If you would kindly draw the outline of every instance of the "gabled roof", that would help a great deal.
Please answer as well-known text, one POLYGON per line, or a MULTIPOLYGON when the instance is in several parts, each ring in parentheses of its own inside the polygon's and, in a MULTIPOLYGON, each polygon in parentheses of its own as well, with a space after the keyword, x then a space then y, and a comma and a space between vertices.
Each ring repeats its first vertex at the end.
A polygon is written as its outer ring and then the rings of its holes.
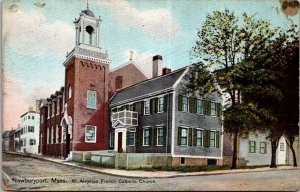
POLYGON ((145 98, 151 94, 155 94, 156 93, 164 90, 171 89, 175 83, 183 74, 187 67, 186 67, 179 69, 168 74, 157 77, 143 81, 141 82, 126 88, 119 90, 112 99, 110 105, 111 107, 115 106, 119 104, 125 103, 130 100, 135 100, 145 98))
POLYGON ((146 78, 150 78, 149 75, 147 75, 145 71, 134 62, 136 61, 131 60, 117 67, 110 70, 111 73, 123 68, 124 67, 128 65, 132 65, 131 64, 137 68, 146 78))

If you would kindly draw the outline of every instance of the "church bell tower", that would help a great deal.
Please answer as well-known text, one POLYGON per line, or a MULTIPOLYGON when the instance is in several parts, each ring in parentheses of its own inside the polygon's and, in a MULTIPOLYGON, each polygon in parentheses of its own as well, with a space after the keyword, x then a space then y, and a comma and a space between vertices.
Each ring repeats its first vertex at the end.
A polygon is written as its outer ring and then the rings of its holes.
POLYGON ((109 65, 111 62, 108 58, 108 53, 101 50, 99 40, 101 19, 96 17, 87 4, 87 8, 79 13, 79 18, 74 20, 76 37, 75 40, 75 46, 71 52, 67 54, 65 62, 63 63, 65 67, 65 102, 68 106, 67 111, 72 119, 72 130, 70 141, 70 153, 72 157, 72 151, 82 151, 105 150, 107 149, 108 116, 108 99, 109 65))

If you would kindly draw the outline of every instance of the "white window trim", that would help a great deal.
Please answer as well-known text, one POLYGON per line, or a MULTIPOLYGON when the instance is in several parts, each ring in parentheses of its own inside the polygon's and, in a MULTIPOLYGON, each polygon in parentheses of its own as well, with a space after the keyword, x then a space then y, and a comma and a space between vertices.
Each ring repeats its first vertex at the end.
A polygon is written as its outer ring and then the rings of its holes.
POLYGON ((97 126, 93 125, 86 125, 85 128, 85 142, 88 143, 96 143, 97 139, 97 134, 96 136, 97 132, 97 126), (86 138, 86 131, 88 126, 96 127, 95 128, 95 140, 93 141, 87 141, 86 138))
POLYGON ((89 109, 97 109, 97 93, 95 90, 87 90, 86 104, 86 108, 89 109), (95 107, 88 106, 88 95, 89 91, 94 92, 95 92, 96 96, 95 100, 96 99, 95 103, 96 105, 95 107))
POLYGON ((144 136, 145 130, 146 129, 150 130, 149 131, 149 137, 150 135, 150 131, 151 127, 147 126, 149 127, 143 127, 143 141, 143 146, 150 146, 150 136, 149 139, 149 144, 147 145, 144 144, 145 143, 144 140, 145 136, 144 138, 145 134, 144 136))
POLYGON ((209 148, 216 148, 216 130, 209 130, 209 134, 210 134, 212 133, 210 132, 214 132, 214 147, 211 146, 211 135, 209 137, 210 139, 209 144, 210 144, 209 148))
POLYGON ((144 107, 143 111, 144 109, 144 114, 142 115, 150 115, 151 111, 150 112, 150 107, 151 103, 150 105, 150 99, 146 99, 145 101, 144 99, 144 107), (149 110, 149 113, 146 114, 146 112, 145 108, 146 110, 145 105, 146 107, 145 103, 148 102, 149 102, 149 108, 148 106, 149 110))
POLYGON ((165 140, 167 138, 164 138, 165 137, 164 132, 164 127, 162 126, 157 126, 156 129, 157 127, 156 131, 157 129, 156 138, 157 136, 156 141, 156 146, 165 146, 163 145, 159 145, 158 142, 158 130, 160 127, 163 131, 163 137, 165 140))
POLYGON ((182 99, 182 112, 188 112, 189 112, 189 97, 188 96, 184 96, 183 94, 182 99), (185 111, 184 108, 184 101, 183 103, 184 98, 187 98, 187 110, 185 111))
POLYGON ((164 111, 164 105, 165 105, 164 101, 165 103, 164 96, 159 96, 158 99, 157 106, 158 104, 157 109, 157 113, 163 113, 164 111), (160 100, 161 98, 163 102, 162 105, 162 111, 159 110, 160 108, 159 109, 160 105, 160 100))
MULTIPOLYGON (((198 130, 202 131, 202 141, 201 146, 199 145, 196 145, 196 147, 205 147, 203 145, 203 139, 204 141, 203 137, 203 133, 204 129, 202 128, 197 128, 195 129, 198 130)), ((197 135, 197 131, 196 132, 196 139, 198 139, 197 135)), ((197 140, 196 143, 197 144, 197 140)))
POLYGON ((251 141, 250 139, 249 143, 250 141, 249 146, 249 153, 256 153, 256 142, 255 141, 251 141), (253 145, 254 148, 254 150, 255 151, 251 152, 251 143, 254 143, 254 147, 253 145))
POLYGON ((190 127, 184 126, 178 126, 185 129, 187 129, 187 142, 186 143, 188 144, 184 145, 181 143, 182 133, 182 129, 181 131, 180 142, 180 146, 189 146, 189 140, 188 135, 189 137, 189 131, 190 127))
POLYGON ((51 112, 51 117, 54 117, 55 113, 55 102, 53 100, 51 107, 52 111, 51 112))
POLYGON ((64 129, 65 128, 61 127, 61 143, 64 143, 64 129))
POLYGON ((72 98, 72 88, 70 84, 68 87, 68 99, 72 98))
POLYGON ((285 144, 282 142, 280 142, 279 147, 279 151, 286 151, 285 150, 285 144), (283 150, 281 148, 282 145, 280 144, 283 144, 283 150))
POLYGON ((197 99, 197 107, 196 105, 197 109, 197 114, 201 115, 205 114, 203 112, 203 99, 197 99), (198 104, 200 100, 202 103, 202 111, 200 112, 198 112, 198 104))
POLYGON ((57 123, 56 128, 56 141, 55 139, 56 143, 60 143, 58 141, 58 135, 59 137, 58 131, 59 133, 59 127, 57 123))
POLYGON ((64 113, 65 107, 65 93, 63 93, 62 100, 62 106, 61 113, 64 113))
POLYGON ((59 115, 60 107, 60 98, 57 98, 57 104, 56 108, 57 112, 56 115, 59 115))
POLYGON ((213 101, 211 101, 211 112, 210 116, 215 117, 217 116, 217 103, 213 101), (216 114, 212 115, 212 110, 213 112, 212 108, 212 104, 214 103, 215 107, 215 113, 216 114))
POLYGON ((51 144, 54 144, 54 126, 52 126, 52 130, 51 135, 52 136, 51 139, 51 144))
POLYGON ((267 142, 265 141, 260 141, 259 152, 261 154, 266 154, 267 150, 267 142), (265 151, 266 152, 262 152, 261 149, 262 149, 261 144, 264 143, 265 145, 264 149, 265 151))
MULTIPOLYGON (((133 143, 135 144, 131 145, 127 145, 130 146, 135 146, 136 139, 135 135, 136 131, 127 131, 133 133, 134 133, 134 142, 133 143)), ((129 144, 129 141, 128 142, 129 144)))
POLYGON ((47 119, 51 118, 50 117, 50 105, 51 107, 50 103, 48 106, 48 110, 47 119))

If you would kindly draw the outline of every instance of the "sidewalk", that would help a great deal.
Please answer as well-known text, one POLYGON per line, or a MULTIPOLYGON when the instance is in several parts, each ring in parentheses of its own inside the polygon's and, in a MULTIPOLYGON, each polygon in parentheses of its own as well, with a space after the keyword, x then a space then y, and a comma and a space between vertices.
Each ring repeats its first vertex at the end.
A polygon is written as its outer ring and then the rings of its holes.
POLYGON ((125 177, 152 178, 168 178, 172 177, 191 176, 198 176, 222 174, 240 173, 255 172, 269 171, 290 170, 299 170, 299 168, 297 168, 290 166, 280 166, 276 169, 267 167, 262 168, 248 169, 223 170, 210 171, 194 172, 186 172, 186 173, 171 171, 154 171, 132 170, 128 170, 108 168, 96 167, 98 168, 90 167, 74 162, 68 161, 61 159, 43 156, 37 155, 31 155, 12 152, 5 152, 9 154, 14 154, 24 156, 32 157, 37 159, 49 161, 51 162, 69 166, 87 170, 95 172, 109 175, 125 177))

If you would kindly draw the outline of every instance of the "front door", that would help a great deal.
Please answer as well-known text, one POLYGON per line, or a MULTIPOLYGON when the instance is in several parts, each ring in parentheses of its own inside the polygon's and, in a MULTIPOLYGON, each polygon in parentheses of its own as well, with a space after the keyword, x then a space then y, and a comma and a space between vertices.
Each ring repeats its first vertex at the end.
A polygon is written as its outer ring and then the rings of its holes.
POLYGON ((123 152, 122 143, 122 132, 118 132, 118 152, 121 153, 123 152))

